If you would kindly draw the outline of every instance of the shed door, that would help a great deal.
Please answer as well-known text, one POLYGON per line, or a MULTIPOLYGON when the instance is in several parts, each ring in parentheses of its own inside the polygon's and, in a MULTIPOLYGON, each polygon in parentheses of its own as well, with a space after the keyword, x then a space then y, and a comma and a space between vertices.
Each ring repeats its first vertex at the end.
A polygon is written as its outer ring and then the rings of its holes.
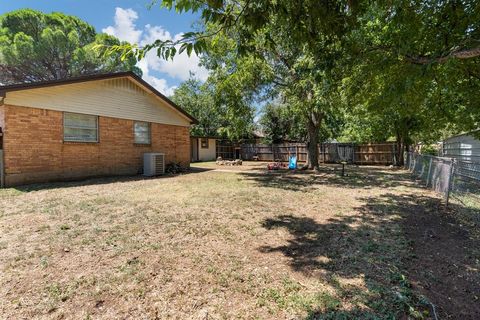
POLYGON ((192 138, 191 141, 191 161, 194 162, 199 160, 198 155, 198 140, 200 140, 196 138, 192 138))

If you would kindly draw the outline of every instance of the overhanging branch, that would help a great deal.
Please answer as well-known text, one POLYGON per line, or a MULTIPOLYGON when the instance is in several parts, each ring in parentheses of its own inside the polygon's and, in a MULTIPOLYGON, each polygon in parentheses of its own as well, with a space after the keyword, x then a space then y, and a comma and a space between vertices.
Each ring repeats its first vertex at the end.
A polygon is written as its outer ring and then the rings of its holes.
POLYGON ((463 60, 468 59, 475 58, 480 56, 480 46, 475 48, 467 49, 462 50, 454 51, 446 55, 438 57, 418 56, 405 56, 405 60, 411 63, 415 64, 424 65, 434 63, 444 63, 450 59, 454 58, 463 60))

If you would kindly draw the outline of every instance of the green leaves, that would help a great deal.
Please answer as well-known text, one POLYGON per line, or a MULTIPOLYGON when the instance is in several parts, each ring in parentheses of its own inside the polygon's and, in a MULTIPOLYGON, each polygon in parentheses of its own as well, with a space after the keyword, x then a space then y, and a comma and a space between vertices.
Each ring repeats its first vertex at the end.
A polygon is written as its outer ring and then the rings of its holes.
POLYGON ((171 99, 199 120, 199 124, 192 127, 191 132, 193 135, 206 136, 218 136, 227 137, 231 139, 238 139, 246 137, 251 133, 253 122, 253 110, 247 105, 236 99, 236 92, 226 87, 222 87, 222 83, 210 78, 203 84, 192 75, 190 79, 181 84, 175 91, 171 99))
MULTIPOLYGON (((197 12, 203 5, 203 1, 187 0, 162 0, 160 2, 160 6, 166 8, 170 10, 174 9, 177 13, 181 13, 190 11, 193 12, 197 12)), ((206 2, 208 5, 212 5, 214 6, 219 4, 217 3, 223 1, 212 1, 210 0, 206 2)), ((159 2, 160 1, 154 0, 152 0, 150 6, 151 7, 155 5, 159 2)))
POLYGON ((157 41, 142 48, 131 46, 119 46, 114 49, 124 58, 143 58, 148 51, 154 50, 159 57, 170 60, 177 54, 199 55, 203 65, 210 69, 218 103, 228 106, 226 114, 238 114, 235 110, 250 111, 245 107, 262 100, 280 99, 302 119, 304 129, 312 114, 316 114, 328 128, 321 133, 325 135, 336 132, 344 117, 354 124, 346 129, 357 138, 384 139, 389 136, 420 139, 433 139, 432 128, 442 128, 454 124, 458 130, 467 130, 480 125, 480 107, 476 94, 480 88, 479 56, 468 60, 438 59, 450 55, 457 50, 476 48, 480 34, 480 8, 477 1, 412 1, 396 0, 387 2, 327 0, 320 3, 316 0, 293 1, 289 0, 226 1, 222 0, 167 0, 151 2, 178 12, 200 12, 201 25, 198 30, 186 33, 177 41, 157 41))
POLYGON ((437 58, 450 54, 453 48, 466 48, 474 46, 472 41, 480 36, 480 11, 471 8, 479 6, 471 1, 462 2, 414 1, 394 1, 387 5, 379 3, 368 7, 368 12, 357 27, 348 36, 353 48, 362 48, 353 56, 355 64, 351 66, 348 81, 344 82, 345 94, 354 110, 348 129, 352 132, 352 125, 360 124, 355 132, 371 132, 373 136, 382 137, 386 134, 397 139, 402 135, 408 140, 428 142, 438 141, 445 130, 468 131, 480 126, 480 105, 473 95, 473 90, 480 90, 480 78, 479 57, 470 60, 450 59, 443 61, 437 58))

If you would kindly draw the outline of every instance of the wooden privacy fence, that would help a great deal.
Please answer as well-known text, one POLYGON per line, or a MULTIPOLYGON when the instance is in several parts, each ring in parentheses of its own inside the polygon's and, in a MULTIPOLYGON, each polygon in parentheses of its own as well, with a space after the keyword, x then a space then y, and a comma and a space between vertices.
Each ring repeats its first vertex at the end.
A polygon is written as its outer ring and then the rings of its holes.
POLYGON ((233 143, 229 141, 225 141, 219 140, 216 143, 216 158, 220 157, 223 159, 235 159, 235 149, 240 147, 237 146, 233 143))
MULTIPOLYGON (((345 161, 356 164, 392 164, 396 163, 395 155, 396 155, 396 142, 384 142, 386 143, 364 144, 342 143, 325 143, 319 144, 319 162, 324 163, 336 163, 341 161, 345 161)), ((299 162, 307 162, 307 148, 305 143, 286 143, 269 145, 265 144, 245 143, 240 145, 226 144, 219 142, 217 145, 217 157, 220 156, 225 159, 235 158, 235 148, 240 149, 240 155, 243 160, 276 161, 287 161, 291 155, 296 155, 299 162)))

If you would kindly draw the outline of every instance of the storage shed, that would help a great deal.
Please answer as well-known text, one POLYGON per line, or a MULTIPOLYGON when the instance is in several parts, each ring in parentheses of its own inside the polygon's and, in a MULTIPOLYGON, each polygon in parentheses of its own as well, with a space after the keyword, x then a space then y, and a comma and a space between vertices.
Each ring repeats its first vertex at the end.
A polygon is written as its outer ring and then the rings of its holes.
POLYGON ((199 136, 191 136, 191 162, 204 161, 212 161, 216 160, 217 137, 199 136))
POLYGON ((445 157, 455 158, 459 160, 465 161, 480 162, 480 140, 474 136, 480 134, 480 129, 475 131, 471 132, 450 137, 443 142, 442 154, 445 157))

